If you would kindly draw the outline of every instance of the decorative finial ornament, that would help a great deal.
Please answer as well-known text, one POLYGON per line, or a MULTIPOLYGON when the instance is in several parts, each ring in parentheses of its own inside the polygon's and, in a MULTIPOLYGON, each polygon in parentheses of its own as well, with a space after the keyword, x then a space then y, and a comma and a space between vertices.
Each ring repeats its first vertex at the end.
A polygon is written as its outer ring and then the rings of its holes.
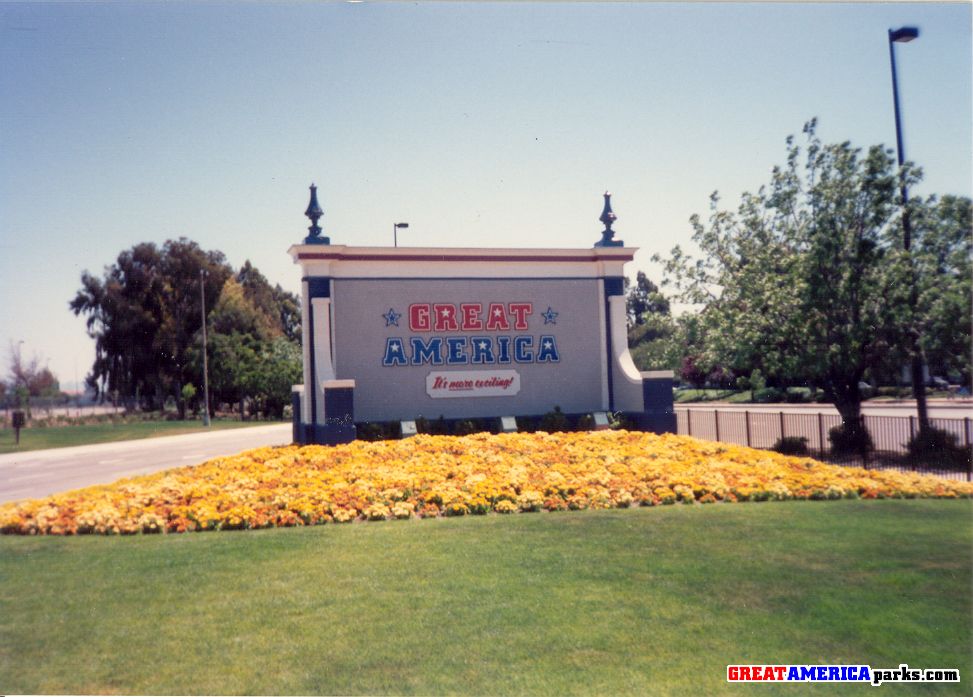
POLYGON ((308 229, 310 234, 304 240, 304 244, 330 244, 330 238, 321 235, 323 229, 317 225, 319 218, 323 216, 323 211, 318 202, 316 192, 316 186, 312 183, 310 187, 310 201, 304 215, 311 220, 312 224, 308 229))
POLYGON ((607 191, 604 194, 604 205, 603 210, 599 219, 605 226, 605 230, 602 231, 602 239, 595 243, 594 247, 619 246, 624 246, 623 241, 613 239, 615 232, 610 228, 617 218, 612 210, 610 201, 611 193, 607 191))

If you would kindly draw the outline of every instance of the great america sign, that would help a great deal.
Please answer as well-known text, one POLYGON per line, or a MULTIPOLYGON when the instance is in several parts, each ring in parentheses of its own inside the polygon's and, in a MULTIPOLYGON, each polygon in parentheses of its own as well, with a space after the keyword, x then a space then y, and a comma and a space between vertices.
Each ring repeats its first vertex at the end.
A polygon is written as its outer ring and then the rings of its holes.
POLYGON ((545 414, 557 406, 566 413, 627 412, 652 430, 673 430, 671 373, 643 374, 635 368, 627 348, 623 268, 637 250, 612 243, 583 249, 353 247, 324 243, 314 233, 317 221, 312 216, 311 236, 288 250, 302 270, 304 361, 304 387, 294 404, 300 413, 294 429, 298 442, 339 442, 354 437, 354 423, 413 420, 419 417, 457 419, 545 414))

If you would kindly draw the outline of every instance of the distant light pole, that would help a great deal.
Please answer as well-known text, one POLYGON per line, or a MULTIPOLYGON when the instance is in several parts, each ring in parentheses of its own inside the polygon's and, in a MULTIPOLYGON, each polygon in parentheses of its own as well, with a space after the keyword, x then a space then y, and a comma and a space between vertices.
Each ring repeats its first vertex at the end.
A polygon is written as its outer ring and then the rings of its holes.
POLYGON ((201 316, 202 332, 202 345, 203 361, 204 383, 204 411, 203 422, 206 427, 210 427, 208 383, 207 339, 204 284, 205 270, 200 269, 201 316))
MULTIPOLYGON (((907 26, 888 30, 888 37, 893 94, 898 166, 902 167, 905 161, 896 70, 894 43, 908 43, 919 36, 919 28, 907 26)), ((913 395, 916 400, 920 433, 925 432, 929 425, 924 380, 924 363, 919 342, 918 332, 913 332, 911 349, 912 359, 911 366, 913 395)), ((907 182, 904 177, 900 183, 900 191, 902 200, 903 248, 907 253, 911 250, 911 239, 912 235, 910 213, 908 205, 908 189, 907 182)), ((910 307, 914 310, 918 302, 918 290, 914 267, 910 259, 910 267, 912 271, 910 294, 910 307)))
POLYGON ((407 229, 410 224, 403 222, 393 224, 394 246, 397 247, 397 229, 407 229))
MULTIPOLYGON (((889 29, 888 36, 893 93, 898 165, 902 166, 905 160, 901 124, 900 107, 897 80, 894 45, 896 43, 904 43, 909 42, 917 38, 919 34, 918 29, 914 27, 903 27, 895 30, 889 29)), ((904 247, 907 251, 911 245, 911 227, 907 222, 909 217, 906 215, 904 221, 904 247)), ((901 184, 901 191, 904 208, 908 201, 908 194, 905 180, 901 184)))

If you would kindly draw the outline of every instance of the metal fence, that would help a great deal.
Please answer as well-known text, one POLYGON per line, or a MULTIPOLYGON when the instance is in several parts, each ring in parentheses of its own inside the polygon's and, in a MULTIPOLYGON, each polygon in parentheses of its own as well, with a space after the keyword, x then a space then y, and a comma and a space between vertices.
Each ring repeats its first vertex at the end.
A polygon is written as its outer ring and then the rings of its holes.
MULTIPOLYGON (((953 467, 921 461, 911 457, 907 445, 918 432, 917 417, 863 416, 863 422, 873 441, 874 449, 865 460, 859 456, 832 456, 829 431, 842 423, 841 417, 833 414, 815 413, 810 414, 740 410, 727 410, 677 409, 677 433, 703 439, 733 443, 761 449, 772 449, 784 438, 804 438, 809 455, 838 464, 924 472, 973 480, 973 465, 968 457, 962 465, 953 467)), ((968 455, 973 441, 973 425, 969 417, 960 419, 931 418, 930 425, 955 436, 957 445, 966 448, 968 455)))

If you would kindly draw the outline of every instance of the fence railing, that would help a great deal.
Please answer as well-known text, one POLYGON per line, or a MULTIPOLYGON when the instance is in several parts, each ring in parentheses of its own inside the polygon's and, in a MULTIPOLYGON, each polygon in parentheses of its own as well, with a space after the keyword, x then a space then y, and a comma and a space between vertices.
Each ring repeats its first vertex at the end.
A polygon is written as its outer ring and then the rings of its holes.
MULTIPOLYGON (((908 444, 918 432, 918 419, 914 416, 863 416, 863 423, 873 442, 874 450, 864 459, 859 456, 832 456, 829 431, 842 423, 841 417, 834 414, 815 413, 805 414, 800 413, 713 409, 676 409, 678 434, 771 450, 784 438, 804 438, 809 455, 839 464, 916 471, 952 476, 963 475, 968 481, 973 480, 973 465, 969 458, 957 466, 932 463, 910 456, 908 444)), ((969 452, 973 439, 973 424, 969 417, 960 419, 930 418, 930 426, 954 435, 958 444, 969 452)))

